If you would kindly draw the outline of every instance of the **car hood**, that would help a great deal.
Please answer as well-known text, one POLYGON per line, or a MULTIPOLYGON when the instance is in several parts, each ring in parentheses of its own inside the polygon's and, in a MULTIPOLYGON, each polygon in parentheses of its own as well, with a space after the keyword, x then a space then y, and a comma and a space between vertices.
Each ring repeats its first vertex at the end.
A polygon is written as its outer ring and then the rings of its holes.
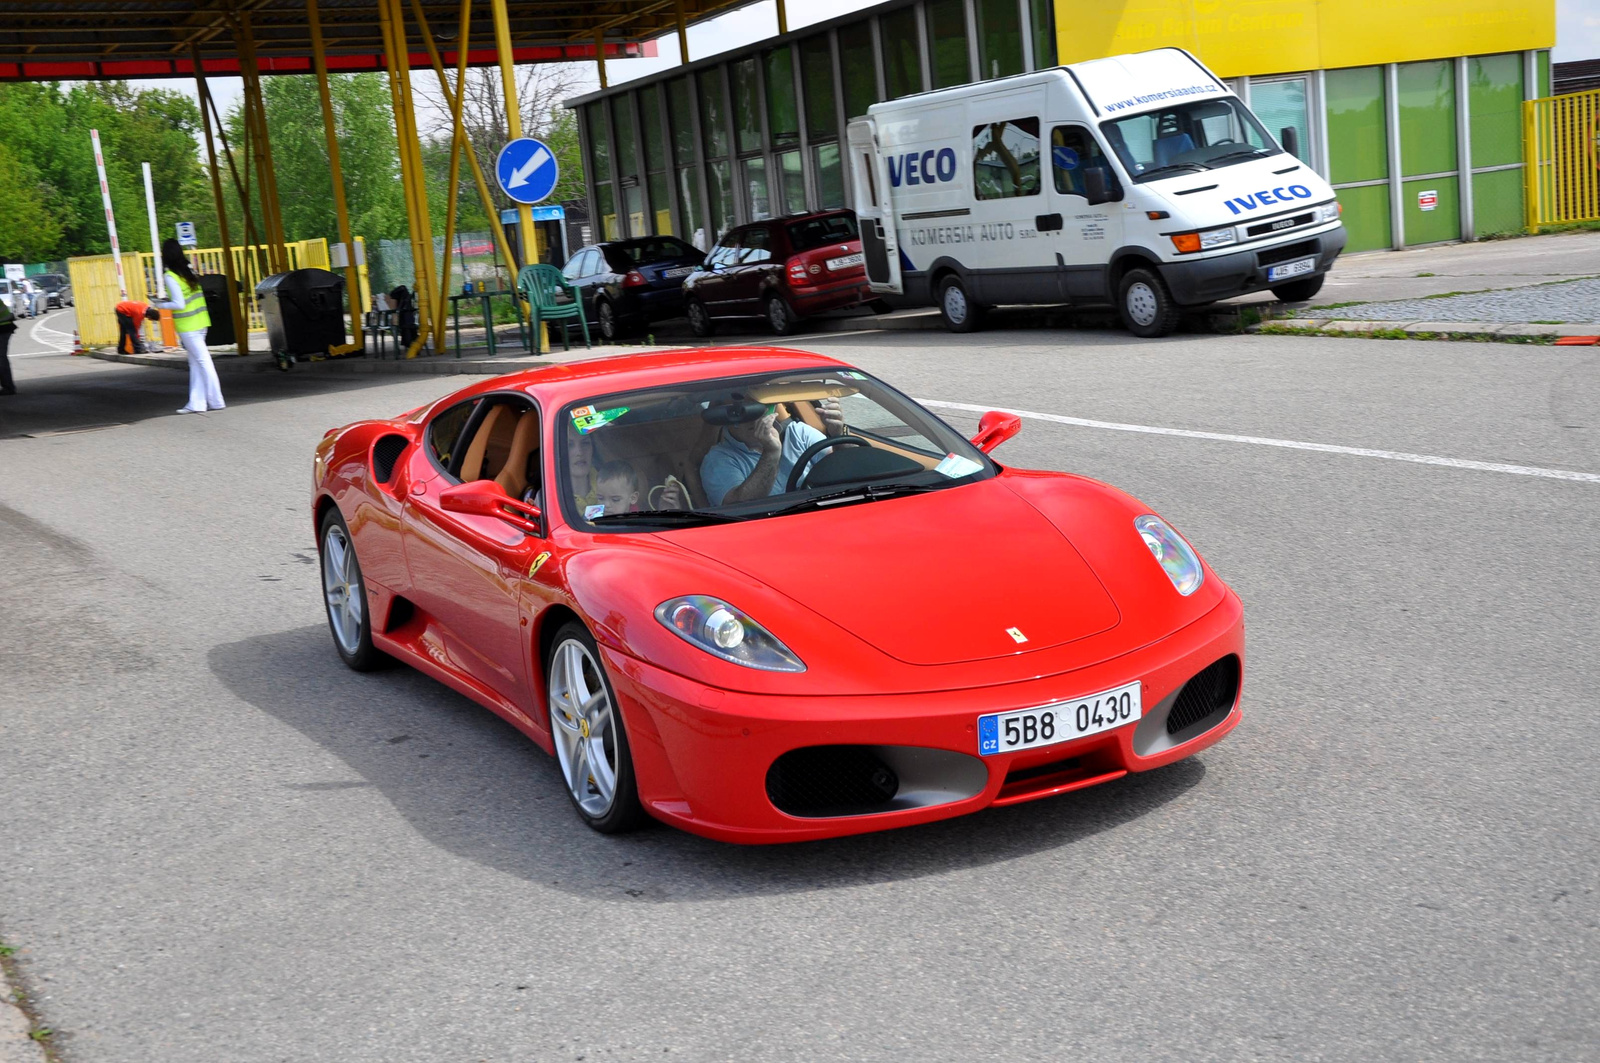
POLYGON ((1122 619, 1111 596, 1073 544, 1042 514, 996 478, 968 485, 824 511, 667 533, 671 541, 759 581, 833 622, 891 657, 912 665, 955 664, 1040 651, 1108 631, 1122 619))

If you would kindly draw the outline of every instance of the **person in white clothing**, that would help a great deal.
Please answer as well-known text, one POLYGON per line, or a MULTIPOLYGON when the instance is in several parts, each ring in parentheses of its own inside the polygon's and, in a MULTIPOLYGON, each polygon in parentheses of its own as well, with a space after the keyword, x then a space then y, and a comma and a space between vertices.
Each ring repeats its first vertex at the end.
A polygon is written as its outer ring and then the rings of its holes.
POLYGON ((190 373, 189 401, 178 413, 204 413, 225 408, 218 377, 205 341, 210 322, 199 280, 192 269, 176 239, 169 238, 162 243, 161 254, 168 300, 164 301, 152 300, 152 306, 173 311, 173 321, 179 340, 187 354, 190 373))

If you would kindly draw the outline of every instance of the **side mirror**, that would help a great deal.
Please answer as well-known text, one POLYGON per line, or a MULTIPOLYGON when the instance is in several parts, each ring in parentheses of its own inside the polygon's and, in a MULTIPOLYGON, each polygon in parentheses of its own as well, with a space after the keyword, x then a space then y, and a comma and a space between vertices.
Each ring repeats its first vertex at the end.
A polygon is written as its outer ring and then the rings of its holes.
POLYGON ((1020 432, 1023 423, 1018 415, 989 411, 982 415, 977 433, 971 438, 971 442, 981 451, 987 454, 1020 432))
POLYGON ((510 497, 498 482, 491 480, 477 480, 458 484, 440 492, 440 504, 445 511, 497 518, 531 536, 541 535, 542 514, 538 508, 510 497))
POLYGON ((1300 148, 1298 130, 1292 126, 1280 128, 1280 142, 1285 151, 1299 158, 1300 148))
POLYGON ((1086 199, 1089 204, 1093 205, 1112 201, 1113 197, 1110 188, 1110 181, 1106 170, 1099 166, 1091 166, 1084 169, 1084 177, 1087 194, 1086 199))

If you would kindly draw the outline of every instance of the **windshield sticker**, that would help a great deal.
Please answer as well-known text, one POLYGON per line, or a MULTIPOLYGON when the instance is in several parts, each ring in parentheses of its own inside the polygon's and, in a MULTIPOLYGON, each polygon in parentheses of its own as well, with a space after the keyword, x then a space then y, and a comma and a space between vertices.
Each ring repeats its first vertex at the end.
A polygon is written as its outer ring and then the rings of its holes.
POLYGON ((949 478, 959 478, 981 470, 983 466, 979 463, 951 452, 935 467, 935 471, 949 478))
POLYGON ((595 504, 584 507, 584 519, 590 521, 605 514, 606 508, 604 504, 595 504))
POLYGON ((1135 96, 1131 98, 1106 104, 1102 109, 1103 114, 1165 100, 1195 95, 1216 93, 1222 90, 1215 84, 1208 85, 1194 85, 1135 96))
POLYGON ((580 434, 587 434, 619 418, 628 412, 629 407, 624 406, 601 410, 596 410, 592 407, 587 406, 577 408, 572 411, 573 422, 580 434))

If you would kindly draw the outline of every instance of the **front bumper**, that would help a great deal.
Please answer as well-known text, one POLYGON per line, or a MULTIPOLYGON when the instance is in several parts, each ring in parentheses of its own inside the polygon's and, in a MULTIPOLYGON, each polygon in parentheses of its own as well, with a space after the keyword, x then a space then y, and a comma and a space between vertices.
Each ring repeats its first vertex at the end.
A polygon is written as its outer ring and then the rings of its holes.
POLYGON ((1326 272, 1346 245, 1347 235, 1343 225, 1289 242, 1262 248, 1253 248, 1208 258, 1186 259, 1163 263, 1160 270, 1176 302, 1181 305, 1198 305, 1269 289, 1274 286, 1308 279, 1326 272), (1316 257, 1313 271, 1288 280, 1270 282, 1266 275, 1272 266, 1306 257, 1316 257))
POLYGON ((1171 763, 1209 747, 1233 729, 1241 719, 1238 693, 1224 715, 1168 738, 1165 717, 1183 684, 1209 665, 1231 653, 1244 662, 1243 610, 1232 590, 1212 612, 1160 641, 1101 664, 1060 675, 997 687, 915 694, 811 697, 749 695, 709 687, 609 649, 603 651, 629 736, 641 800, 654 817, 701 836, 738 843, 771 843, 857 834, 953 817, 994 805, 1018 803, 1082 788, 1171 763), (767 773, 779 756, 800 748, 837 745, 952 751, 982 773, 972 795, 921 806, 843 816, 795 816, 779 810, 768 796, 767 773), (979 757, 976 721, 980 714, 1046 705, 1135 681, 1142 682, 1142 721, 1080 739, 1015 753, 979 757))

